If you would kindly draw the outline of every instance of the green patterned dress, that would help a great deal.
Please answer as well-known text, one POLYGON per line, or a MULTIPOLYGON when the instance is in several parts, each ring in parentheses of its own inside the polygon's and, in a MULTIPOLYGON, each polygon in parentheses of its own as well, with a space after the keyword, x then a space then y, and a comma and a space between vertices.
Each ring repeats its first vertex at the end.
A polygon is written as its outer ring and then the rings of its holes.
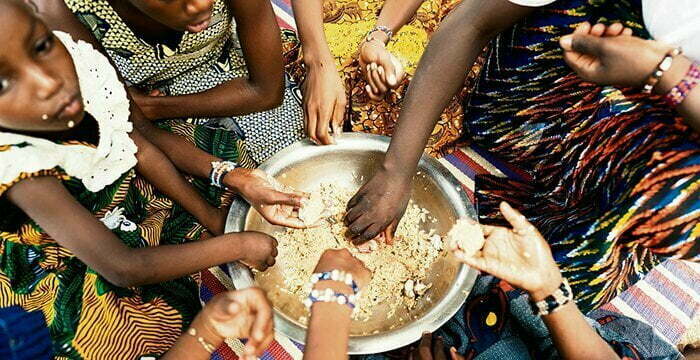
MULTIPOLYGON (((168 244, 180 244, 198 238, 203 230, 193 217, 160 193, 134 170, 136 146, 127 135, 131 130, 126 94, 114 71, 103 71, 109 68, 108 60, 87 44, 73 42, 67 34, 57 33, 73 56, 87 110, 96 120, 100 135, 98 146, 77 142, 58 143, 28 136, 0 132, 0 261, 0 308, 19 306, 28 311, 39 310, 43 312, 52 337, 54 356, 61 359, 134 359, 144 355, 165 353, 200 310, 197 278, 189 276, 158 284, 129 288, 121 288, 111 284, 54 240, 33 221, 3 196, 17 182, 36 176, 57 177, 77 200, 128 246, 135 248, 168 244)), ((217 150, 235 160, 238 155, 235 148, 217 150)), ((202 135, 194 131, 195 139, 202 135)), ((211 192, 214 199, 218 194, 211 192)))

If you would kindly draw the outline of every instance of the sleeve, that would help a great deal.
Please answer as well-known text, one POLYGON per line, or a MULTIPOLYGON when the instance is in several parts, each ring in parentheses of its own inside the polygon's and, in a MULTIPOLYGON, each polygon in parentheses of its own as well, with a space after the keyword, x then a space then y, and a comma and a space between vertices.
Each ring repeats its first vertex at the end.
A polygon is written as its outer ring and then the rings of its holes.
POLYGON ((595 330, 611 347, 622 359, 682 359, 683 357, 676 348, 659 336, 650 325, 614 312, 599 309, 592 312, 587 315, 587 321, 595 330))
POLYGON ((41 155, 31 149, 30 145, 21 142, 13 145, 4 145, 0 146, 0 197, 3 197, 6 191, 19 182, 29 178, 43 176, 52 176, 62 180, 66 180, 70 178, 60 167, 56 166, 57 162, 51 161, 45 162, 41 160, 51 160, 51 154, 42 157, 41 155))
POLYGON ((548 5, 553 3, 557 0, 508 0, 512 3, 523 6, 532 7, 540 7, 548 5))

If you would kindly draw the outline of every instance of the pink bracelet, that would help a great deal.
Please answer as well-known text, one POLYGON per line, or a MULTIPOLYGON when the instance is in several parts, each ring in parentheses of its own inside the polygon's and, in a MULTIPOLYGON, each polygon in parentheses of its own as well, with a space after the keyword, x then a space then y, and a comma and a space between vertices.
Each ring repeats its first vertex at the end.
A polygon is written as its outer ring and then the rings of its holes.
POLYGON ((685 76, 665 97, 668 104, 672 107, 677 107, 685 100, 690 93, 700 82, 700 65, 697 63, 693 63, 685 76))

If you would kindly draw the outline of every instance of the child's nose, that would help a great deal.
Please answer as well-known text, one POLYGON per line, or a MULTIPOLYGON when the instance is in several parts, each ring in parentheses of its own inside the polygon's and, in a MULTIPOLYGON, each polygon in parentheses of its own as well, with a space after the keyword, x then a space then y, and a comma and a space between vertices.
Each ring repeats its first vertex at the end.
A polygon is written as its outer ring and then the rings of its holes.
POLYGON ((39 66, 31 66, 27 69, 29 77, 35 84, 37 96, 42 100, 48 100, 59 92, 63 85, 62 80, 53 75, 51 72, 39 66))
POLYGON ((197 15, 202 13, 211 9, 213 5, 213 0, 187 0, 185 6, 186 13, 189 15, 197 15))

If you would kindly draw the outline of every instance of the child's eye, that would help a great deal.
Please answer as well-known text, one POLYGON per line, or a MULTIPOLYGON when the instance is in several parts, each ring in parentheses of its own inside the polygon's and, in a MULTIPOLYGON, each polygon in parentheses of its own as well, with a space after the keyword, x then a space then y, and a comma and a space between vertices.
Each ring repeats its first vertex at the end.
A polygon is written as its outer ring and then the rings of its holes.
POLYGON ((5 89, 6 91, 10 84, 10 83, 9 79, 0 77, 0 94, 4 93, 5 89))
POLYGON ((41 54, 42 54, 46 53, 52 49, 54 38, 50 35, 38 41, 35 45, 35 49, 36 53, 41 54))

